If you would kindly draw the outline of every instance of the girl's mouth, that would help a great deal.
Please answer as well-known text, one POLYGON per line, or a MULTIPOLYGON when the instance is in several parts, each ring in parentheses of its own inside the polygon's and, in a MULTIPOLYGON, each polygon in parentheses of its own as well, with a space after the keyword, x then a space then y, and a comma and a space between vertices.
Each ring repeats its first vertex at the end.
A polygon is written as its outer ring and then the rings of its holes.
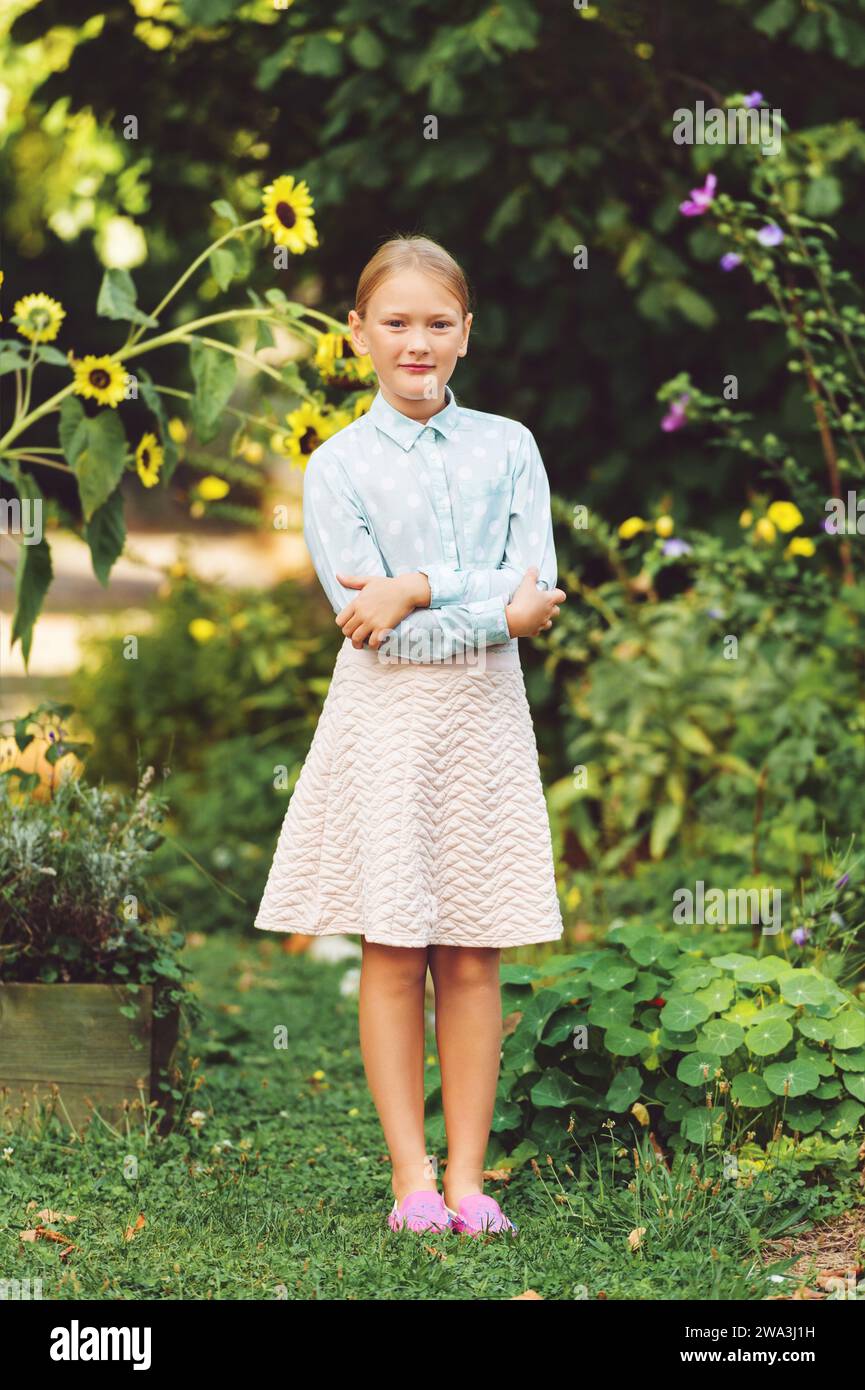
POLYGON ((427 373, 432 370, 432 364, 400 364, 404 370, 415 373, 427 373))

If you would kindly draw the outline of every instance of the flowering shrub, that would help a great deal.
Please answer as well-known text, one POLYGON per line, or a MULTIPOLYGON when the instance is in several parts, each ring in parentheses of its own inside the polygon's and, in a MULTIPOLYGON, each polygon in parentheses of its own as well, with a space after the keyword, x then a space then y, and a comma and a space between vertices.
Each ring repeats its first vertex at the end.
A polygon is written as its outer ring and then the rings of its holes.
MULTIPOLYGON (((240 460, 224 466, 228 477, 250 482, 264 455, 264 440, 302 468, 316 444, 368 407, 369 359, 354 360, 344 341, 345 327, 323 312, 290 300, 275 286, 262 297, 249 289, 250 305, 184 317, 173 327, 164 327, 166 311, 196 271, 207 265, 222 291, 249 274, 248 238, 258 235, 272 240, 275 267, 285 268, 288 255, 300 255, 318 244, 308 186, 283 175, 263 190, 262 215, 241 225, 233 208, 223 199, 212 204, 215 214, 229 226, 192 261, 149 314, 139 308, 132 276, 126 270, 106 269, 96 305, 97 315, 127 326, 126 339, 113 353, 61 352, 57 344, 68 328, 64 306, 41 291, 18 297, 11 320, 20 337, 0 339, 0 374, 15 374, 15 411, 0 440, 0 476, 12 485, 20 505, 39 520, 20 547, 12 641, 20 641, 25 661, 29 658, 33 628, 52 578, 50 548, 41 523, 48 504, 33 470, 55 469, 75 477, 82 517, 63 519, 80 531, 90 549, 94 573, 104 585, 126 541, 121 485, 127 472, 134 472, 145 489, 169 483, 191 430, 202 445, 214 439, 226 414, 239 422, 233 443, 240 460), (300 402, 284 416, 254 414, 231 404, 239 362, 251 366, 300 402), (274 329, 307 344, 313 355, 313 383, 307 382, 293 361, 277 368, 246 348, 217 336, 227 328, 256 331, 255 349, 274 346, 274 329), (162 387, 138 361, 173 346, 187 348, 194 391, 162 387), (122 404, 140 395, 152 414, 152 426, 132 445, 122 423, 122 404), (72 377, 36 403, 35 394, 44 372, 61 369, 72 377), (29 438, 33 427, 50 415, 57 418, 57 446, 29 438), (326 403, 323 383, 352 391, 347 405, 336 408, 326 403), (164 396, 185 401, 189 420, 167 414, 164 396)), ((191 513, 202 516, 207 502, 219 502, 230 492, 230 480, 210 474, 200 480, 191 513)))

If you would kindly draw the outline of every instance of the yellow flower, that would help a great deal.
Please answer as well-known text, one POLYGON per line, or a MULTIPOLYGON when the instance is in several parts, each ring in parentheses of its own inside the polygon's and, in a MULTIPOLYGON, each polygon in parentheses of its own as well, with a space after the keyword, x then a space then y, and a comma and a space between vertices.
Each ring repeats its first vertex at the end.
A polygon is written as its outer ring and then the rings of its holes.
POLYGON ((739 520, 739 525, 744 528, 747 528, 751 526, 753 521, 753 514, 751 510, 745 508, 740 515, 739 520))
POLYGON ((314 365, 321 376, 331 376, 336 374, 336 364, 345 354, 346 339, 344 335, 335 333, 322 333, 319 337, 315 352, 314 365))
POLYGON ((144 486, 149 487, 156 485, 159 479, 159 471, 164 461, 164 452, 153 433, 146 433, 139 442, 135 456, 137 472, 144 486))
POLYGON ((332 431, 329 427, 324 413, 312 402, 304 402, 301 406, 286 415, 289 432, 284 438, 284 449, 292 458, 305 461, 332 431))
POLYGON ((262 228, 271 233, 277 245, 285 246, 294 254, 301 254, 309 247, 316 247, 318 243, 317 232, 312 220, 313 204, 306 181, 295 183, 294 176, 286 175, 278 178, 264 189, 262 204, 264 214, 261 219, 262 228))
POLYGON ((198 484, 197 489, 200 498, 207 501, 220 500, 226 496, 230 490, 229 484, 223 479, 214 475, 209 475, 202 478, 198 484))
POLYGON ((19 333, 34 344, 51 342, 56 338, 66 313, 61 304, 44 293, 37 293, 24 296, 15 303, 13 321, 17 325, 19 333))
POLYGON ((148 20, 143 20, 134 26, 134 35, 150 49, 156 52, 163 50, 172 43, 174 36, 174 30, 163 24, 156 24, 148 20))
POLYGON ((790 532, 802 524, 804 518, 794 503, 787 501, 775 501, 769 507, 767 513, 769 520, 773 523, 783 532, 790 532))
POLYGON ((814 555, 816 548, 813 541, 807 537, 794 537, 789 543, 784 552, 786 558, 798 555, 809 557, 814 555))
POLYGON ((216 623, 209 619, 205 618, 197 618, 190 621, 188 625, 188 630, 191 636, 199 643, 205 643, 211 640, 218 630, 216 623))
POLYGON ((656 520, 655 527, 656 532, 662 537, 668 537, 673 533, 674 527, 674 519, 670 516, 666 514, 661 516, 656 520))
POLYGON ((254 465, 261 463, 264 456, 264 449, 260 442, 243 438, 237 452, 241 458, 248 463, 254 465))
POLYGON ((771 520, 766 517, 763 517, 758 520, 754 529, 755 537, 770 543, 776 539, 776 529, 771 520))
POLYGON ((89 354, 79 361, 70 352, 70 360, 74 373, 74 392, 85 398, 93 398, 100 404, 114 408, 125 399, 127 372, 121 363, 108 356, 96 356, 89 354))
POLYGON ((633 516, 628 518, 619 526, 618 531, 619 536, 624 539, 631 539, 645 529, 646 524, 643 519, 637 516, 633 516))
POLYGON ((182 444, 186 442, 188 435, 187 429, 183 420, 178 417, 172 417, 168 423, 168 432, 171 439, 178 444, 182 444))
POLYGON ((358 418, 369 410, 374 398, 374 394, 370 392, 359 396, 355 399, 353 411, 354 419, 358 418))

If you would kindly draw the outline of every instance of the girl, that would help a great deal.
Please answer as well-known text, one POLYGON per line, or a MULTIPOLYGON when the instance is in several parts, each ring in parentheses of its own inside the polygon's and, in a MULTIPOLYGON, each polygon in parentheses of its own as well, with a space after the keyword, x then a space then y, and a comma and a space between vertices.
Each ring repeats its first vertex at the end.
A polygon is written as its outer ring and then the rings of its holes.
POLYGON ((254 926, 308 934, 360 933, 363 941, 358 1024, 364 1068, 392 1161, 392 1230, 516 1231, 482 1184, 499 1067, 502 1024, 498 966, 501 948, 559 939, 563 932, 537 749, 517 643, 551 627, 560 605, 547 478, 533 435, 515 420, 462 407, 446 384, 467 347, 471 322, 465 276, 450 254, 425 236, 387 240, 361 272, 349 321, 354 352, 371 356, 379 387, 369 411, 316 448, 305 469, 303 491, 304 537, 344 638, 312 744, 289 803, 254 926), (426 1162, 424 1127, 424 991, 428 966, 434 986, 448 1158, 441 1195, 426 1162))

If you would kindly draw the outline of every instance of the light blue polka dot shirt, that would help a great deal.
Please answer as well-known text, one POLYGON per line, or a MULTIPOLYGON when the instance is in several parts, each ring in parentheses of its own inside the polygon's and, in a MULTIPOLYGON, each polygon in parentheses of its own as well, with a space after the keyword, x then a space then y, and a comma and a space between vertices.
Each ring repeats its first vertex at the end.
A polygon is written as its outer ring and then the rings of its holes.
POLYGON ((369 411, 317 447, 306 465, 303 487, 303 533, 317 574, 336 615, 362 591, 341 586, 335 574, 391 576, 421 571, 429 578, 431 606, 414 610, 395 627, 387 646, 404 660, 439 661, 490 646, 516 650, 518 640, 509 636, 505 610, 529 565, 537 565, 539 588, 556 588, 557 572, 547 475, 533 434, 516 420, 461 407, 447 385, 445 406, 424 425, 391 407, 378 390, 369 411))

